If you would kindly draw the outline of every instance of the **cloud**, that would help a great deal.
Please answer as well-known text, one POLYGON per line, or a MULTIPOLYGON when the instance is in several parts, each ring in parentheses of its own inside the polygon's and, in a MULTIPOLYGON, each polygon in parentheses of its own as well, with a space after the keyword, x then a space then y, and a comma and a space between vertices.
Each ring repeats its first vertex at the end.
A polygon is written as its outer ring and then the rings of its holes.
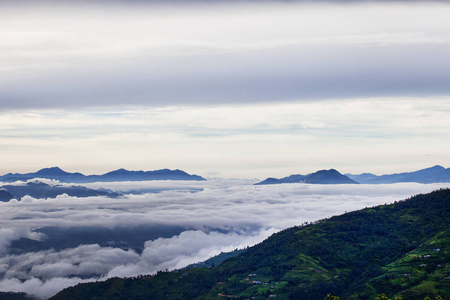
POLYGON ((18 186, 25 186, 29 183, 34 183, 36 184, 43 183, 50 186, 54 187, 55 186, 64 186, 69 187, 74 185, 74 184, 62 182, 59 181, 54 179, 42 178, 33 178, 24 181, 20 181, 20 180, 13 182, 0 182, 0 187, 3 186, 7 185, 18 186))
POLYGON ((194 105, 229 104, 325 99, 400 96, 419 97, 448 95, 450 91, 447 84, 449 77, 450 43, 441 45, 425 45, 413 46, 409 45, 355 48, 351 46, 296 46, 268 51, 264 50, 253 53, 237 53, 185 58, 158 59, 158 63, 141 61, 123 67, 106 66, 86 72, 77 70, 67 71, 56 76, 44 76, 25 82, 20 82, 20 86, 26 85, 28 89, 20 89, 19 85, 12 85, 0 90, 3 101, 0 105, 6 109, 69 108, 96 106, 147 105, 152 106, 189 104, 194 105), (426 57, 426 61, 415 59, 418 57, 426 57), (108 76, 108 74, 120 74, 120 76, 108 76))
MULTIPOLYGON (((47 226, 103 226, 110 227, 126 225, 138 226, 144 224, 150 225, 161 224, 188 226, 199 229, 208 228, 234 229, 238 230, 247 226, 285 228, 305 221, 309 221, 354 209, 397 200, 415 194, 441 187, 448 184, 423 185, 411 183, 388 185, 370 185, 330 186, 294 184, 290 185, 256 186, 251 185, 227 186, 213 185, 205 181, 204 183, 194 183, 198 187, 203 186, 204 190, 196 193, 172 190, 155 194, 129 195, 113 199, 101 197, 74 198, 67 195, 61 195, 53 199, 35 199, 27 196, 20 202, 14 201, 0 204, 2 208, 0 225, 4 228, 35 228, 47 226), (321 204, 332 200, 333 206, 329 207, 321 204), (292 212, 292 218, 282 217, 288 212, 292 212), (343 211, 340 205, 347 207, 343 211), (298 219, 293 216, 298 215, 298 219)), ((179 187, 180 183, 172 182, 173 187, 179 187)), ((128 183, 134 188, 139 183, 128 183)), ((149 184, 144 182, 142 186, 149 184)), ((169 182, 164 186, 168 187, 169 182)))
POLYGON ((416 2, 401 3, 389 1, 341 6, 329 3, 272 2, 180 5, 77 5, 69 1, 58 5, 0 5, 0 38, 4 41, 0 50, 0 146, 2 150, 0 165, 4 172, 17 169, 29 171, 55 164, 70 170, 96 172, 125 167, 130 169, 179 168, 202 174, 220 171, 222 177, 283 177, 301 166, 311 173, 320 168, 365 167, 380 173, 447 163, 448 120, 448 102, 450 73, 449 4, 416 2))
MULTIPOLYGON (((8 252, 8 248, 11 242, 20 238, 26 238, 34 240, 39 240, 44 236, 40 233, 31 231, 29 227, 16 227, 8 228, 8 226, 4 226, 0 231, 0 255, 6 254, 8 252)), ((12 200, 11 203, 16 203, 18 200, 12 200)))
POLYGON ((80 283, 88 281, 77 278, 63 278, 55 277, 45 282, 37 278, 33 278, 23 281, 23 282, 16 278, 4 280, 0 282, 0 290, 15 292, 23 292, 25 291, 30 294, 34 295, 43 299, 46 299, 63 289, 80 283))
POLYGON ((56 165, 70 172, 78 171, 87 174, 108 172, 114 169, 150 170, 166 168, 182 169, 190 173, 202 175, 212 171, 219 171, 221 177, 257 178, 282 177, 295 173, 310 173, 322 168, 334 168, 345 173, 371 172, 384 174, 401 171, 411 171, 437 164, 450 164, 446 150, 450 139, 447 120, 450 113, 450 102, 447 97, 415 98, 386 97, 365 99, 337 99, 330 101, 285 102, 266 104, 242 104, 219 106, 170 106, 155 108, 92 109, 63 111, 53 110, 48 111, 4 112, 0 114, 1 146, 0 166, 4 173, 12 171, 33 172, 41 168, 56 165))
POLYGON ((191 230, 182 232, 180 235, 170 238, 159 238, 153 241, 147 241, 143 252, 138 263, 122 265, 114 268, 108 273, 108 277, 124 277, 135 276, 139 274, 154 273, 160 270, 168 270, 178 269, 197 262, 203 261, 224 251, 225 252, 243 248, 260 242, 275 232, 274 228, 248 234, 236 233, 233 232, 226 234, 214 231, 208 233, 198 230, 193 231, 191 230))
POLYGON ((143 274, 153 274, 160 270, 180 268, 190 264, 202 261, 223 251, 229 251, 260 242, 276 231, 273 230, 265 230, 253 235, 242 235, 235 233, 226 234, 217 232, 206 233, 201 231, 186 231, 172 238, 160 238, 145 243, 145 249, 141 255, 129 250, 125 251, 121 249, 101 247, 97 245, 82 245, 78 247, 57 252, 52 250, 28 253, 20 255, 10 255, 0 258, 0 274, 2 278, 0 282, 0 290, 7 291, 26 292, 44 298, 50 297, 62 289, 84 281, 102 280, 113 277, 128 277, 143 274))
POLYGON ((278 3, 244 3, 224 5, 211 4, 159 6, 147 5, 78 6, 74 5, 15 7, 6 6, 1 15, 1 33, 7 43, 1 48, 0 77, 0 105, 5 109, 37 109, 135 105, 153 106, 189 104, 193 105, 267 102, 300 100, 392 96, 417 96, 448 95, 449 63, 448 13, 450 6, 442 3, 371 3, 340 6, 332 4, 278 3), (33 27, 27 25, 31 20, 33 27))
POLYGON ((22 279, 29 279, 33 277, 37 277, 44 281, 57 277, 95 276, 101 277, 107 274, 111 268, 117 266, 135 262, 139 259, 139 255, 131 250, 127 251, 117 248, 103 248, 98 245, 82 245, 76 248, 72 248, 57 252, 52 249, 38 252, 31 252, 19 255, 6 255, 0 259, 0 265, 6 265, 10 268, 2 274, 4 279, 11 279, 15 278, 22 279))
MULTIPOLYGON (((267 186, 240 185, 216 182, 189 183, 203 186, 203 192, 189 193, 174 190, 164 191, 157 194, 131 195, 114 199, 100 197, 80 198, 65 196, 45 200, 28 197, 23 201, 0 203, 0 226, 5 229, 0 230, 1 248, 3 252, 0 262, 0 291, 23 291, 47 298, 63 288, 80 282, 104 279, 116 276, 135 276, 139 274, 155 273, 159 270, 180 268, 189 264, 204 260, 223 251, 228 251, 258 243, 273 233, 288 227, 325 218, 345 212, 404 199, 415 194, 428 192, 443 187, 449 184, 434 184, 428 185, 409 183, 386 185, 327 185, 287 184, 267 186), (71 228, 93 228, 104 227, 129 232, 125 235, 117 235, 114 246, 86 244, 81 237, 78 245, 74 247, 17 253, 11 253, 8 245, 22 237, 45 240, 56 236, 39 234, 35 230, 49 226, 71 228), (146 226, 150 229, 168 226, 178 226, 186 230, 164 237, 156 237, 143 243, 141 251, 118 247, 126 236, 131 237, 137 226, 146 226)), ((127 182, 120 185, 119 189, 144 187, 147 183, 127 182)), ((166 187, 180 187, 179 182, 158 182, 166 187)), ((76 231, 59 231, 70 238, 77 239, 76 231)))

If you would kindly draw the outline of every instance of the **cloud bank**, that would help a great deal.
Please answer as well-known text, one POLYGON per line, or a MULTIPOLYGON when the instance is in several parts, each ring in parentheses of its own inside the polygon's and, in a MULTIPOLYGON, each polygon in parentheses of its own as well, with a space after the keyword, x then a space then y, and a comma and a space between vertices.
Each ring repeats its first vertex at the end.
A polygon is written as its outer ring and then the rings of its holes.
MULTIPOLYGON (((160 270, 180 268, 189 264, 204 260, 223 251, 229 251, 258 243, 276 231, 305 222, 309 222, 354 210, 404 199, 414 194, 426 192, 449 185, 443 184, 426 185, 409 183, 386 185, 334 185, 329 186, 298 184, 287 184, 268 186, 236 185, 216 185, 205 182, 203 192, 189 193, 172 190, 156 194, 134 195, 113 199, 99 197, 79 198, 60 196, 55 199, 34 199, 26 196, 21 202, 0 203, 1 227, 0 236, 0 291, 24 291, 46 299, 63 288, 80 282, 110 278, 116 276, 131 276, 154 273, 160 270), (50 237, 38 233, 35 229, 56 226, 69 228, 80 227, 109 227, 128 226, 130 234, 136 226, 160 227, 169 225, 185 227, 185 231, 170 237, 155 238, 144 243, 142 252, 110 246, 101 246, 97 244, 84 244, 81 240, 78 246, 59 250, 51 249, 21 253, 11 253, 9 247, 13 241, 23 238, 42 240, 50 237)), ((130 188, 136 188, 136 183, 129 182, 130 188)), ((122 183, 121 190, 128 184, 122 183)))

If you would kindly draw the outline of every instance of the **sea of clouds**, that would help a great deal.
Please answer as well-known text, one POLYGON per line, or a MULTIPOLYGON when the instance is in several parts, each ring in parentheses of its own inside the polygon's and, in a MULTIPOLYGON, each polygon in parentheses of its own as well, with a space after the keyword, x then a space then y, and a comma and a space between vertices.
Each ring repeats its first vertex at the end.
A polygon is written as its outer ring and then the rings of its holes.
POLYGON ((206 182, 141 182, 97 183, 87 184, 92 188, 102 187, 123 191, 149 188, 168 189, 162 192, 137 195, 128 194, 115 199, 100 197, 77 198, 61 195, 54 199, 36 199, 26 196, 19 201, 15 200, 0 204, 0 291, 23 291, 45 299, 66 287, 82 282, 111 278, 117 276, 125 277, 153 273, 161 270, 181 268, 189 264, 204 260, 221 252, 253 245, 262 241, 275 232, 296 225, 329 217, 350 211, 404 199, 419 193, 424 193, 448 186, 448 184, 435 184, 427 185, 411 183, 384 185, 324 185, 290 184, 259 186, 251 185, 251 181, 232 181, 210 180, 206 182), (11 242, 23 238, 41 240, 49 238, 35 229, 56 225, 63 228, 85 227, 124 227, 147 226, 151 227, 180 226, 187 229, 171 237, 161 237, 145 242, 142 252, 115 247, 103 247, 98 244, 81 244, 76 247, 59 250, 51 249, 21 253, 10 253, 11 242), (200 192, 185 191, 196 187, 200 192))

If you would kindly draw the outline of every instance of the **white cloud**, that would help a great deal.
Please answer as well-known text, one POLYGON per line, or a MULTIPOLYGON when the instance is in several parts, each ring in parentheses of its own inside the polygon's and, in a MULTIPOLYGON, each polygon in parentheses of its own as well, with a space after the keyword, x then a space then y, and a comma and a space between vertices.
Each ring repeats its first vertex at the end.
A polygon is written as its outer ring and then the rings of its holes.
MULTIPOLYGON (((0 255, 6 254, 9 246, 11 242, 20 238, 26 238, 34 240, 39 240, 44 236, 36 232, 31 231, 30 227, 17 227, 7 228, 10 226, 4 226, 0 231, 0 255)), ((11 203, 18 203, 14 199, 11 203)))
POLYGON ((215 232, 205 233, 201 231, 186 231, 177 236, 168 239, 162 238, 145 243, 145 249, 140 256, 132 251, 126 251, 115 248, 102 248, 97 245, 82 245, 76 248, 56 252, 52 250, 15 255, 10 255, 0 258, 0 274, 3 275, 0 281, 0 290, 7 291, 26 292, 44 298, 50 297, 62 289, 84 281, 102 280, 113 277, 125 277, 136 276, 140 274, 153 274, 160 270, 180 268, 190 264, 202 261, 223 251, 230 251, 260 242, 274 232, 274 230, 265 230, 253 235, 242 235, 235 233, 226 234, 215 232))
POLYGON ((184 231, 180 235, 170 238, 160 238, 153 241, 149 241, 145 243, 145 248, 138 263, 124 264, 114 268, 109 272, 107 277, 113 277, 117 276, 121 277, 134 276, 141 274, 154 273, 160 270, 168 270, 178 269, 194 263, 203 261, 224 251, 225 252, 243 248, 260 242, 275 232, 273 228, 250 234, 232 233, 225 234, 213 231, 208 233, 199 230, 193 231, 184 231))
POLYGON ((23 282, 16 278, 4 280, 0 282, 0 290, 8 291, 13 292, 23 292, 25 291, 30 294, 34 295, 43 299, 46 299, 60 291, 62 289, 87 281, 79 278, 60 278, 56 277, 44 282, 37 278, 33 278, 26 280, 23 282))
MULTIPOLYGON (((63 226, 107 226, 151 224, 164 224, 190 226, 200 229, 206 227, 239 229, 247 226, 284 228, 306 221, 310 221, 355 209, 396 200, 415 194, 447 186, 448 184, 423 185, 411 183, 388 185, 371 185, 329 186, 294 184, 263 186, 246 185, 225 187, 212 185, 204 181, 204 191, 195 193, 175 191, 167 191, 156 194, 130 195, 113 199, 101 197, 74 198, 67 195, 61 195, 53 199, 35 199, 27 196, 19 202, 0 203, 2 207, 0 225, 4 228, 33 228, 58 225, 63 226), (291 218, 282 217, 288 212, 292 214, 291 218), (328 201, 332 201, 333 206, 324 206, 328 201), (347 207, 341 210, 341 205, 347 207)), ((179 183, 173 182, 174 187, 179 187, 179 183)), ((130 183, 135 187, 137 183, 130 183)), ((202 183, 196 183, 199 187, 202 183)))

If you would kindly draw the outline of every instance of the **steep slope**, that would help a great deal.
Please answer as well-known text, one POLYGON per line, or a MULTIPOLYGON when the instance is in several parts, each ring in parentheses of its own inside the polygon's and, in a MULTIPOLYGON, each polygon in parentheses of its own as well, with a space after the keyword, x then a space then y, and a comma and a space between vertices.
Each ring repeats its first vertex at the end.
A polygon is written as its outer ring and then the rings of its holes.
POLYGON ((272 178, 268 178, 261 182, 254 184, 257 185, 275 184, 288 183, 297 183, 320 184, 356 184, 357 182, 344 175, 333 169, 328 170, 321 170, 314 173, 311 173, 307 175, 292 175, 280 179, 272 178))
POLYGON ((0 202, 6 202, 10 201, 10 200, 15 198, 14 195, 13 195, 7 191, 3 189, 0 189, 0 202))
POLYGON ((273 235, 263 242, 226 261, 212 269, 194 269, 170 272, 160 272, 155 276, 124 279, 115 278, 103 282, 82 284, 64 290, 50 299, 230 299, 265 299, 269 298, 284 299, 323 299, 329 292, 344 299, 374 299, 377 294, 386 293, 391 297, 400 294, 406 299, 424 299, 425 295, 434 296, 438 294, 448 299, 450 295, 450 241, 448 223, 450 216, 450 190, 446 189, 423 195, 419 195, 407 200, 353 212, 314 223, 287 229, 273 235))

